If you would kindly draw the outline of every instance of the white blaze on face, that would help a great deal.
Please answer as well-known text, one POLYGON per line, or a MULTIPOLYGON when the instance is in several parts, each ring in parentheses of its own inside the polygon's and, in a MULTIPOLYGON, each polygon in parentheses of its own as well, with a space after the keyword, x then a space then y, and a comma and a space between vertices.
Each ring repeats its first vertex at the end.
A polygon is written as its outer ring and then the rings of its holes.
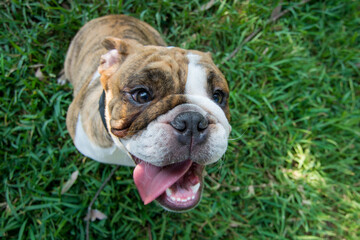
POLYGON ((190 95, 198 95, 206 97, 208 97, 207 90, 206 92, 207 86, 207 78, 205 69, 200 65, 198 63, 201 58, 201 56, 192 53, 188 53, 187 56, 189 61, 188 68, 188 74, 185 87, 185 94, 190 95))
POLYGON ((227 135, 229 135, 231 128, 223 110, 212 100, 207 91, 208 87, 207 82, 207 75, 204 67, 198 64, 202 56, 193 53, 189 53, 187 56, 189 61, 188 68, 188 73, 185 88, 185 94, 189 102, 199 106, 211 114, 216 117, 219 122, 225 129, 227 135))

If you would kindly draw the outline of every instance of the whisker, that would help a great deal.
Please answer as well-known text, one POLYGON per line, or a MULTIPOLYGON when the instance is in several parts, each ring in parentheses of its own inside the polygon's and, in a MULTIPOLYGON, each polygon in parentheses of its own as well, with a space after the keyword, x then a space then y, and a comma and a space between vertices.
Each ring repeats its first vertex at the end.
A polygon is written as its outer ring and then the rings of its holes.
POLYGON ((240 139, 248 130, 248 127, 239 137, 235 138, 230 138, 227 140, 232 141, 236 141, 240 139))

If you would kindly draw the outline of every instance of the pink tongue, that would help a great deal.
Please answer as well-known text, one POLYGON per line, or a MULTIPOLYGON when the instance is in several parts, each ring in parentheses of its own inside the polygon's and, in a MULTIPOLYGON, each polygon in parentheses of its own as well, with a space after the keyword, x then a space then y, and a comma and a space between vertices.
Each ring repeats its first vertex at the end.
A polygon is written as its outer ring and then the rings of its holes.
POLYGON ((144 162, 139 163, 135 168, 133 174, 133 178, 142 199, 145 205, 151 202, 163 193, 164 193, 166 189, 172 185, 182 177, 188 170, 192 164, 192 160, 186 160, 186 161, 162 167, 157 167, 148 163, 144 162))

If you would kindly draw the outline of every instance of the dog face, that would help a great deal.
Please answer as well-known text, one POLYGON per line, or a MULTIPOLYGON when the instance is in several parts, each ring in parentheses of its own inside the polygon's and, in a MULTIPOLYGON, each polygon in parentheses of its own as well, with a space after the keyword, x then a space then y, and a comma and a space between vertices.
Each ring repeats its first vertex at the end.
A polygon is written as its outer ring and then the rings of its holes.
POLYGON ((178 48, 172 48, 153 46, 144 46, 135 41, 126 39, 107 38, 103 44, 109 52, 102 56, 101 64, 98 70, 101 75, 100 79, 106 95, 105 113, 107 124, 114 142, 118 145, 124 145, 137 164, 134 171, 134 180, 143 201, 147 204, 156 199, 164 208, 174 211, 182 211, 190 209, 197 205, 200 200, 203 187, 203 174, 204 166, 219 160, 226 150, 228 137, 231 130, 229 123, 230 117, 228 103, 229 90, 225 78, 214 64, 209 54, 196 51, 189 51, 178 48))

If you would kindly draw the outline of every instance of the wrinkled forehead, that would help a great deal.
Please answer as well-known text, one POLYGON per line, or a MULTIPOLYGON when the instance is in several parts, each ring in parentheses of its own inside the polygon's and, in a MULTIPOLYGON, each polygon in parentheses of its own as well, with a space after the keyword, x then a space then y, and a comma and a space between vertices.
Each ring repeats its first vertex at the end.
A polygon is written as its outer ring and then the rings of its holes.
POLYGON ((115 79, 120 79, 114 84, 120 88, 133 88, 139 86, 150 86, 159 93, 162 92, 169 94, 191 94, 195 93, 205 95, 209 95, 209 91, 219 88, 228 93, 226 80, 219 70, 214 64, 210 56, 204 52, 186 50, 174 47, 163 47, 147 46, 139 53, 129 56, 125 62, 121 66, 116 73, 115 79))
POLYGON ((185 104, 189 104, 193 107, 199 107, 211 117, 226 128, 230 133, 230 126, 228 122, 230 119, 230 114, 228 102, 229 90, 225 78, 214 64, 209 54, 201 52, 185 50, 178 48, 172 48, 148 46, 133 54, 126 56, 126 60, 118 67, 110 78, 107 95, 108 106, 110 117, 113 120, 115 129, 127 129, 127 137, 145 128, 152 121, 176 108, 178 109, 185 104), (136 101, 140 90, 145 96, 148 101, 142 102, 136 101))

